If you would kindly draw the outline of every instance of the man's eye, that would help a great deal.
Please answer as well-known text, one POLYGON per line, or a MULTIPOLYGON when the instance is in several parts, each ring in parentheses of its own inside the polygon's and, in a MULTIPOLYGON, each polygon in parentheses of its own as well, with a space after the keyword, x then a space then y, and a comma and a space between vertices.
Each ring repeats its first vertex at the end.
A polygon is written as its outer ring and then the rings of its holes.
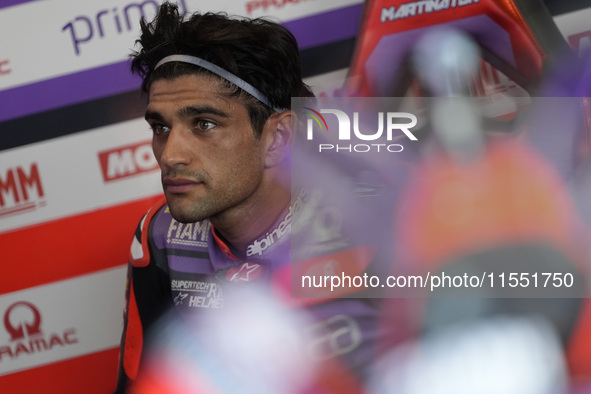
POLYGON ((154 135, 159 136, 170 132, 170 128, 169 127, 162 124, 156 123, 157 124, 152 124, 151 127, 152 130, 154 135))
POLYGON ((210 130, 216 127, 218 125, 212 121, 204 119, 200 119, 195 122, 194 128, 200 130, 210 130))

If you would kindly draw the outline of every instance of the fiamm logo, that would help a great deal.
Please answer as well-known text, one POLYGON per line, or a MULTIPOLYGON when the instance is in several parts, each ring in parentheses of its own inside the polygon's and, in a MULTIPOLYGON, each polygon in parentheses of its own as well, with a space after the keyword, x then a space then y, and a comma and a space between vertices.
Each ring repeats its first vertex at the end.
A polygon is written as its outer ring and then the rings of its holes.
POLYGON ((25 301, 19 301, 10 305, 4 313, 3 322, 5 328, 10 337, 10 342, 5 344, 0 344, 0 363, 16 359, 20 357, 29 356, 43 352, 50 351, 57 346, 63 347, 78 343, 75 329, 72 328, 64 330, 60 333, 45 334, 42 329, 42 317, 38 308, 32 303, 25 301))
POLYGON ((335 116, 338 123, 337 137, 339 142, 344 141, 375 141, 374 143, 340 144, 324 143, 335 138, 323 138, 323 142, 318 144, 318 151, 323 152, 327 151, 357 153, 378 152, 387 152, 394 153, 403 151, 404 147, 397 143, 388 144, 376 142, 383 139, 384 130, 386 135, 386 141, 390 142, 396 139, 407 137, 411 141, 417 141, 417 137, 409 130, 417 125, 417 117, 413 114, 405 112, 377 112, 378 131, 362 131, 360 125, 360 117, 359 112, 353 112, 353 122, 345 111, 337 109, 322 109, 318 112, 308 107, 303 107, 307 111, 302 112, 310 117, 307 121, 307 140, 314 141, 314 129, 318 129, 328 132, 328 123, 322 114, 331 114, 335 116))
POLYGON ((4 216, 32 211, 39 207, 46 205, 43 186, 41 180, 37 163, 32 163, 28 168, 21 166, 8 168, 4 174, 0 174, 0 219, 4 216))

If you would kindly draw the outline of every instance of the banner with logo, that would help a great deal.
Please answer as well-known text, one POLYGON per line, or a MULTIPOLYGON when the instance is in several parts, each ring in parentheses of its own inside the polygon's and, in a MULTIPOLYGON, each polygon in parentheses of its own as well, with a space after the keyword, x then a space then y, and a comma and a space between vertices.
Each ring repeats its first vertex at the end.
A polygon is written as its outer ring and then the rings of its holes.
MULTIPOLYGON (((138 91, 141 81, 129 72, 128 57, 138 36, 140 18, 152 19, 161 1, 144 0, 136 1, 9 0, 0 4, 0 30, 4 38, 0 55, 0 249, 3 255, 0 275, 0 391, 36 393, 109 393, 114 389, 124 302, 126 264, 133 233, 140 218, 161 195, 159 171, 151 150, 151 132, 143 119, 146 98, 138 91)), ((306 80, 319 95, 333 96, 338 93, 346 74, 363 7, 363 0, 218 1, 178 0, 180 11, 221 11, 249 17, 269 17, 286 25, 299 40, 306 80)))
MULTIPOLYGON (((146 98, 139 91, 140 80, 129 73, 128 58, 138 36, 140 17, 152 18, 161 0, 118 1, 68 0, 8 0, 0 3, 0 31, 3 37, 0 52, 0 249, 2 253, 0 280, 0 391, 12 393, 108 393, 114 389, 124 300, 125 268, 133 233, 140 218, 161 196, 159 172, 150 148, 151 133, 143 119, 146 98)), ((295 34, 301 49, 305 80, 319 97, 339 97, 352 59, 364 13, 364 0, 177 0, 181 11, 221 11, 249 17, 266 16, 280 21, 295 34)), ((576 8, 555 14, 557 23, 573 46, 584 52, 591 29, 586 24, 588 10, 576 8)), ((370 140, 352 145, 355 152, 368 149, 384 149, 391 154, 405 144, 394 141, 382 147, 375 148, 370 140)), ((324 214, 328 221, 319 230, 329 242, 341 242, 330 222, 334 214, 329 208, 324 214)), ((508 89, 516 89, 492 71, 489 78, 508 89)), ((411 141, 400 126, 397 135, 411 141)), ((372 194, 371 184, 358 192, 372 194)), ((406 117, 400 124, 414 121, 406 117)))

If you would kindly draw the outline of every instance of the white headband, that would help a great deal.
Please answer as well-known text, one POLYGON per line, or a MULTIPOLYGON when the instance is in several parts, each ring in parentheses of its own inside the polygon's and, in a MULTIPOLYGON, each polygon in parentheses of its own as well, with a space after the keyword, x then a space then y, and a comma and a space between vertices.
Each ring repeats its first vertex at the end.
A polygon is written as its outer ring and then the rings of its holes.
POLYGON ((276 112, 281 113, 287 109, 273 107, 270 103, 266 96, 257 89, 245 81, 235 75, 212 63, 200 58, 188 55, 170 55, 162 59, 156 64, 155 69, 166 63, 173 62, 180 62, 192 64, 199 66, 209 71, 230 82, 251 95, 267 106, 274 109, 276 112))

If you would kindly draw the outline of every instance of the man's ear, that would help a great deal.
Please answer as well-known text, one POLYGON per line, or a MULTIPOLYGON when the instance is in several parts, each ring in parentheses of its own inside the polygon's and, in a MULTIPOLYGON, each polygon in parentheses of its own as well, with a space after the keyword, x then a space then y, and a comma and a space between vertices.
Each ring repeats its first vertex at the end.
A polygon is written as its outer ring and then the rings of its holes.
POLYGON ((271 167, 275 166, 289 156, 291 147, 292 135, 292 111, 288 110, 281 113, 276 113, 269 118, 267 126, 271 128, 269 138, 270 138, 265 161, 265 167, 271 167))

